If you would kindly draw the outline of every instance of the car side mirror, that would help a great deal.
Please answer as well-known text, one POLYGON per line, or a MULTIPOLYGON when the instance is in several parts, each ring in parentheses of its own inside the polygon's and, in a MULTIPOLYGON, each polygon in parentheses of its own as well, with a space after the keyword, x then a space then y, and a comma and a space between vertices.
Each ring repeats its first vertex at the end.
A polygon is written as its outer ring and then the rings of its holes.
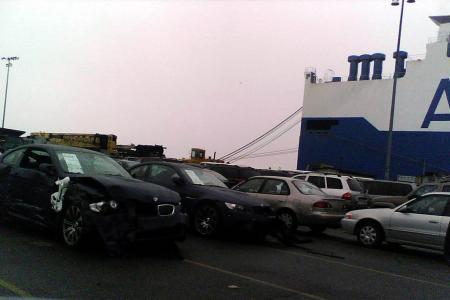
POLYGON ((50 177, 51 177, 55 176, 56 172, 56 171, 53 165, 51 164, 45 163, 41 163, 38 168, 39 168, 40 171, 44 173, 50 177))
POLYGON ((177 185, 183 185, 185 184, 185 180, 178 175, 173 175, 172 177, 172 181, 177 185))

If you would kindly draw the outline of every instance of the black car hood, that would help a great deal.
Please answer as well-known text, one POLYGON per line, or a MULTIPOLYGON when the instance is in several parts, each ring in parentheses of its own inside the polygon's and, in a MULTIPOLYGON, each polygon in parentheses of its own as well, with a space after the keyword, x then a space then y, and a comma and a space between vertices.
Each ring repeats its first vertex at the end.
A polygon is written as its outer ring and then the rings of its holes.
POLYGON ((199 195, 200 195, 204 198, 226 202, 238 204, 246 206, 270 206, 265 201, 255 197, 250 196, 245 193, 238 191, 233 190, 226 188, 211 186, 193 185, 193 189, 197 191, 199 195))
POLYGON ((157 203, 179 203, 180 199, 179 194, 162 186, 142 181, 132 178, 128 178, 116 176, 70 176, 71 182, 79 183, 103 191, 106 195, 112 199, 121 200, 134 200, 142 202, 155 202, 154 198, 157 197, 157 203))

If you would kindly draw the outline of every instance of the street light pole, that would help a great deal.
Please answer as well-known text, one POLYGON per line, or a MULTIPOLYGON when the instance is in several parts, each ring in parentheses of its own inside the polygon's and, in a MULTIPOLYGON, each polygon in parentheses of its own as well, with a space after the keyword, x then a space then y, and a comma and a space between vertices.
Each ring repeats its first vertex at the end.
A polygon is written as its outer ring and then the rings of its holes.
MULTIPOLYGON (((395 69, 394 73, 391 105, 390 112, 389 127, 388 138, 386 159, 385 168, 385 179, 388 180, 390 179, 391 160, 392 154, 392 146, 393 128, 395 108, 396 94, 397 89, 398 69, 399 54, 401 41, 402 28, 405 0, 402 0, 401 6, 400 19, 398 34, 396 53, 395 69)), ((397 6, 400 2, 397 0, 393 0, 392 3, 393 6, 397 6)), ((408 3, 414 3, 416 0, 407 0, 408 3)))
POLYGON ((3 113, 2 124, 2 128, 4 128, 5 118, 6 106, 7 102, 8 86, 9 80, 9 76, 10 68, 12 65, 11 61, 19 59, 18 57, 4 57, 0 58, 3 60, 7 60, 7 65, 6 63, 7 71, 6 86, 5 91, 5 95, 3 113))

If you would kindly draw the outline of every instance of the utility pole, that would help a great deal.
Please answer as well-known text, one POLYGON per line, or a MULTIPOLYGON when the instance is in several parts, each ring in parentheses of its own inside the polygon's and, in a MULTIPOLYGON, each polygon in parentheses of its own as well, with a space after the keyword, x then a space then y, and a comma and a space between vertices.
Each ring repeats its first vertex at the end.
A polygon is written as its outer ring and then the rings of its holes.
POLYGON ((11 61, 20 59, 18 58, 20 57, 2 57, 1 60, 7 60, 7 65, 6 63, 7 71, 6 86, 5 91, 5 95, 3 113, 2 124, 2 128, 4 128, 5 118, 6 106, 7 102, 8 86, 9 80, 9 76, 10 68, 12 65, 11 61))
MULTIPOLYGON (((399 55, 401 39, 402 32, 403 18, 404 8, 405 4, 405 0, 401 0, 400 19, 398 32, 396 53, 397 53, 395 65, 395 69, 394 73, 392 95, 390 112, 388 138, 387 147, 385 166, 385 179, 388 180, 390 179, 390 175, 392 154, 392 145, 393 131, 394 117, 396 97, 397 87, 397 80, 399 75, 397 70, 399 61, 399 55)), ((399 6, 399 0, 392 0, 391 6, 399 6)), ((416 0, 407 0, 406 3, 414 3, 416 0)))

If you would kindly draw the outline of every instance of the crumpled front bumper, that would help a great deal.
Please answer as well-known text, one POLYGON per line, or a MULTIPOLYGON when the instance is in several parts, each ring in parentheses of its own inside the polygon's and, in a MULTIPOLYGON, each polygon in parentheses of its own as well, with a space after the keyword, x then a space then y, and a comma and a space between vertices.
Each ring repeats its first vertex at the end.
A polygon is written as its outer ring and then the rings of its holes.
POLYGON ((123 244, 127 243, 131 243, 139 241, 160 240, 183 240, 185 237, 185 230, 187 222, 187 215, 181 212, 178 206, 173 215, 167 216, 140 216, 131 214, 128 212, 124 212, 109 214, 103 214, 90 211, 86 212, 86 217, 89 223, 93 225, 106 244, 115 243, 123 244))

